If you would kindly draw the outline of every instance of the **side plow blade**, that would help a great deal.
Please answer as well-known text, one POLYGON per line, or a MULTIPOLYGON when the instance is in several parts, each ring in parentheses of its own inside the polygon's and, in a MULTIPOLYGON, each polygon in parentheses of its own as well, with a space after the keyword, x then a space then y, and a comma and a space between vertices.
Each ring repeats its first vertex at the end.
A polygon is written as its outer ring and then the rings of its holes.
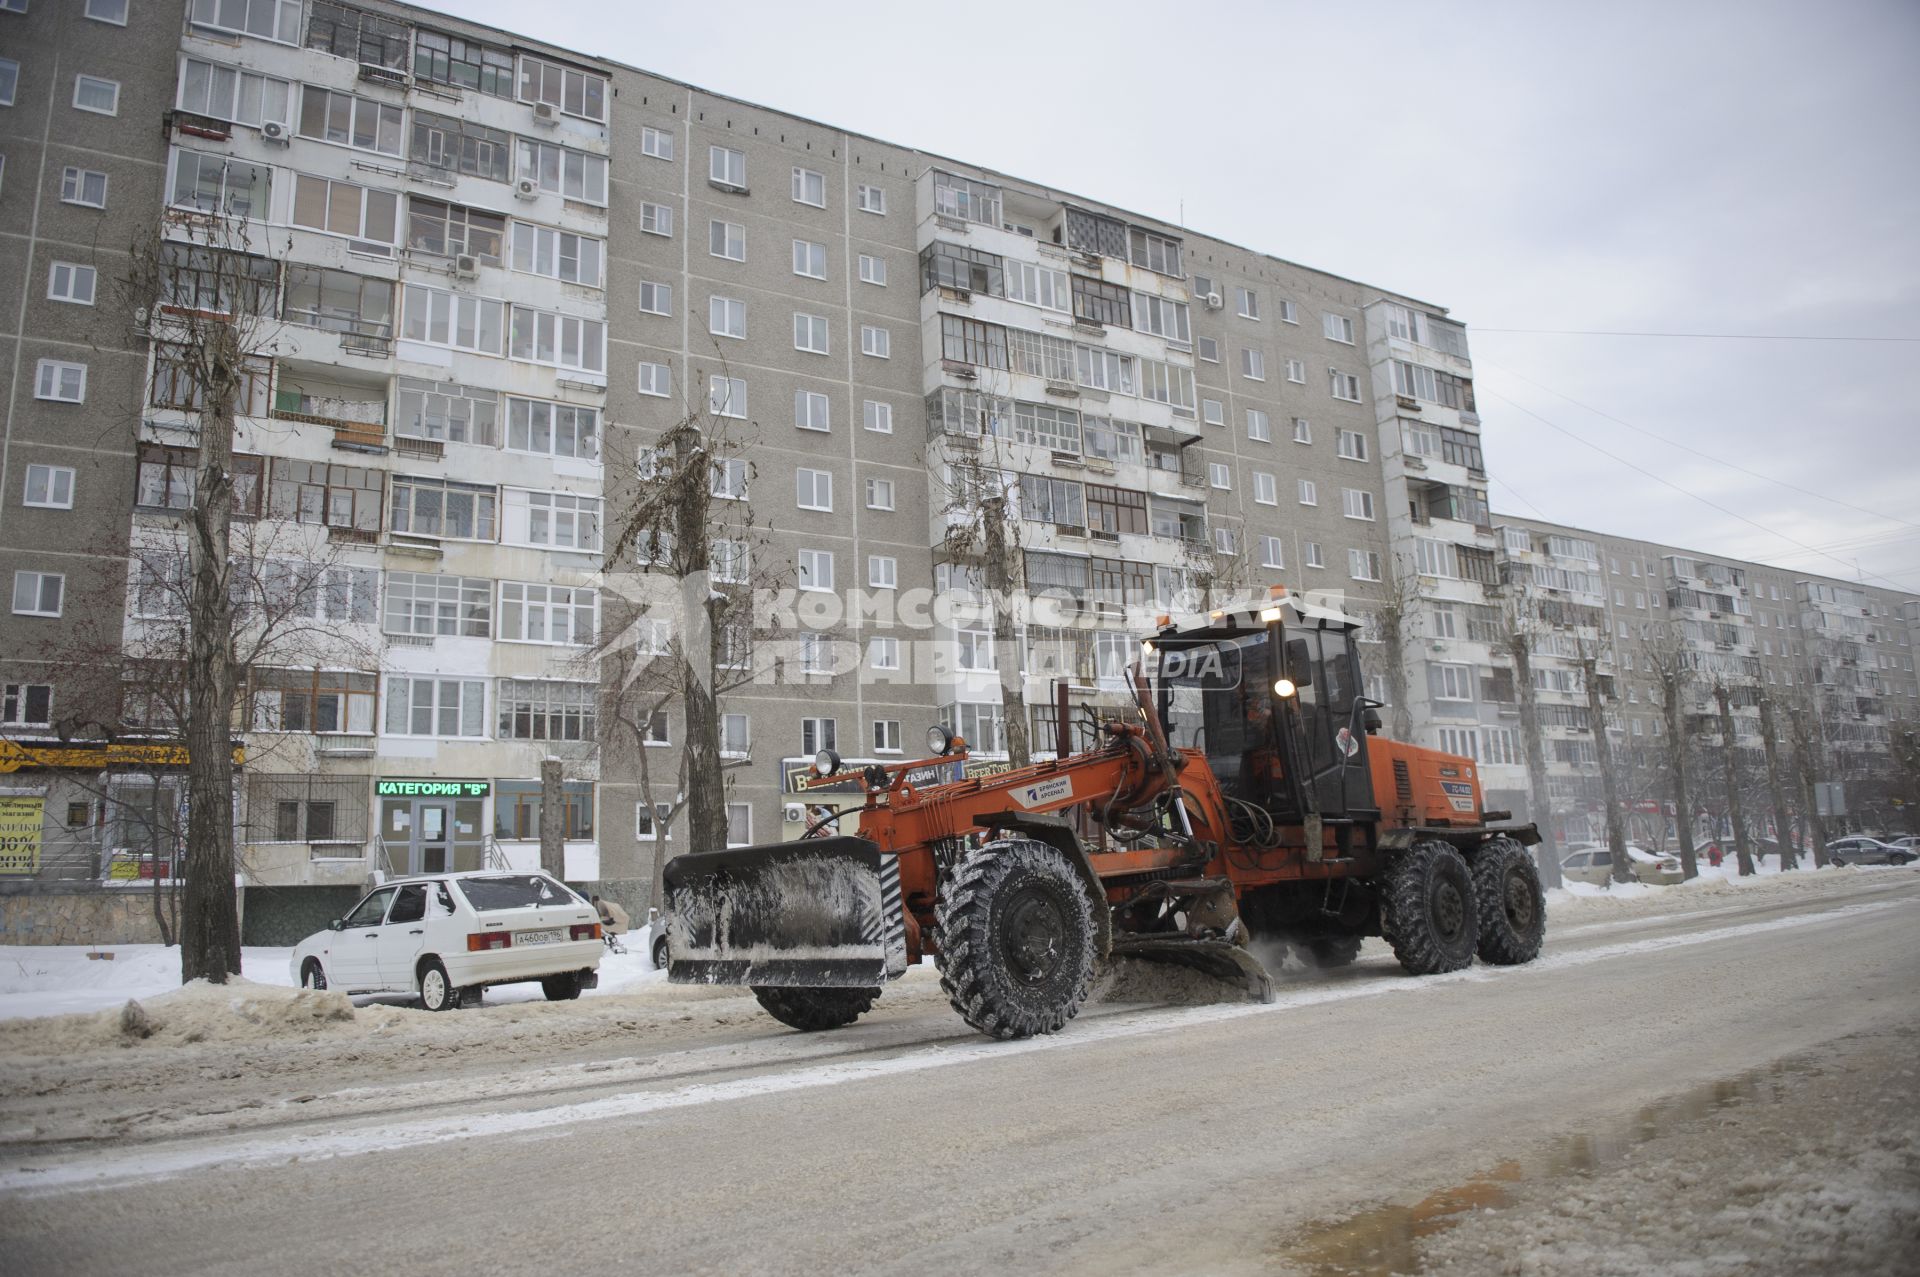
POLYGON ((670 982, 805 988, 876 988, 907 969, 905 925, 896 858, 866 839, 848 836, 681 855, 665 866, 665 910, 670 982))

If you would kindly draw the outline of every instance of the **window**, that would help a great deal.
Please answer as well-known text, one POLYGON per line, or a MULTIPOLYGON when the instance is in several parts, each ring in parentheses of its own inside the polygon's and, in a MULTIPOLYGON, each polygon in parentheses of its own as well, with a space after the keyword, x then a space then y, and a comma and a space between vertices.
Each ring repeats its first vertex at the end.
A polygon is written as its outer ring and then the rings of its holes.
MULTIPOLYGON (((382 251, 397 241, 398 197, 393 193, 303 174, 296 174, 291 221, 294 225, 382 246, 374 251, 382 251)), ((201 157, 203 179, 207 161, 216 157, 201 157)), ((183 161, 190 153, 180 152, 183 161)))
POLYGON ((830 430, 830 405, 828 397, 823 393, 797 389, 795 393, 795 424, 798 428, 825 432, 830 430))
POLYGON ((641 206, 641 228, 644 233, 670 238, 673 233, 673 211, 669 206, 644 201, 641 206))
POLYGON ((885 189, 870 185, 862 184, 857 187, 856 196, 856 206, 861 211, 884 216, 887 210, 885 189))
POLYGON ((1004 264, 1004 280, 1008 299, 1066 314, 1072 304, 1067 272, 1031 263, 1013 261, 1004 264))
POLYGON ((601 288, 604 247, 599 239, 516 221, 513 226, 512 267, 518 271, 540 275, 592 288, 601 288))
POLYGON ((729 802, 727 806, 727 846, 732 847, 748 846, 752 841, 752 812, 750 803, 740 802, 729 802))
POLYGON ((794 327, 794 345, 797 350, 825 355, 829 353, 828 321, 825 317, 797 312, 793 315, 794 327))
POLYGON ((500 623, 498 637, 501 641, 586 646, 593 642, 595 633, 596 597, 593 589, 513 582, 500 582, 500 623))
POLYGON ((890 331, 882 327, 864 324, 861 328, 861 338, 862 354, 878 358, 890 358, 890 331))
POLYGON ((1473 699, 1472 668, 1465 665, 1435 664, 1430 667, 1432 679, 1431 686, 1434 699, 1469 702, 1473 699))
POLYGON ((1285 568, 1283 541, 1279 536, 1264 535, 1260 538, 1261 544, 1261 563, 1262 567, 1281 569, 1285 568))
POLYGON ((439 115, 415 108, 410 139, 409 160, 428 167, 504 183, 511 180, 514 149, 511 135, 472 121, 439 115))
POLYGON ((598 412, 594 408, 509 397, 506 449, 519 452, 593 460, 598 457, 598 412))
POLYGON ((120 86, 117 81, 81 74, 75 76, 72 104, 75 109, 107 115, 117 115, 117 109, 120 86))
POLYGON ((255 668, 251 674, 251 726, 255 731, 328 734, 343 733, 370 735, 374 732, 377 676, 371 673, 301 669, 255 668))
POLYGON ((933 174, 935 211, 937 215, 999 227, 1002 223, 1001 212, 1001 192, 998 188, 983 182, 966 179, 936 169, 933 174))
POLYGON ((1256 471, 1253 474, 1254 499, 1258 504, 1277 505, 1277 479, 1272 473, 1256 471))
POLYGON ((400 108, 349 93, 333 91, 309 84, 303 87, 298 132, 303 137, 392 156, 400 156, 403 149, 403 113, 400 108))
POLYGON ((710 298, 709 329, 711 334, 744 340, 746 334, 746 301, 715 295, 710 298))
POLYGON ((671 365, 643 361, 638 364, 638 389, 640 394, 655 397, 671 397, 671 365))
POLYGON ((1349 570, 1351 579, 1363 581, 1381 581, 1381 557, 1378 552, 1349 549, 1349 570))
POLYGON ((90 306, 94 304, 97 281, 96 268, 67 262, 54 261, 50 268, 48 296, 50 300, 90 306))
MULTIPOLYGON (((411 249, 446 257, 470 255, 495 264, 500 263, 507 222, 504 215, 414 196, 408 202, 407 245, 411 249)), ((532 269, 530 251, 515 254, 524 259, 517 267, 524 270, 532 269)), ((515 231, 532 231, 533 227, 517 226, 515 231)), ((596 281, 598 272, 596 256, 594 270, 596 281)), ((549 265, 543 273, 554 273, 549 265)))
POLYGON ((710 181, 715 184, 746 191, 746 160, 743 152, 715 145, 709 147, 710 167, 710 181))
POLYGON ((878 433, 893 433, 892 411, 892 404, 880 401, 866 400, 863 405, 864 429, 878 433))
POLYGON ((492 583, 486 579, 394 571, 388 571, 382 625, 385 633, 426 636, 443 635, 487 638, 491 633, 492 583))
MULTIPOLYGON (((655 841, 657 830, 667 830, 673 811, 672 804, 659 803, 651 810, 643 803, 637 803, 636 808, 636 836, 639 841, 655 841)), ((670 831, 657 836, 670 837, 670 831)))
POLYGON ((1352 318, 1331 313, 1323 313, 1323 332, 1328 339, 1348 344, 1354 344, 1354 324, 1352 318))
POLYGON ((1219 490, 1231 490, 1230 468, 1227 464, 1214 462, 1208 465, 1210 487, 1219 490))
POLYGON ((873 720, 872 725, 872 734, 873 748, 876 753, 901 753, 901 724, 899 720, 873 720))
POLYGON ((605 157, 520 137, 517 150, 517 177, 533 179, 538 190, 572 200, 603 206, 607 205, 608 161, 605 157))
MULTIPOLYGON (((495 840, 535 841, 540 838, 543 801, 540 781, 502 781, 495 784, 495 840)), ((566 782, 563 789, 562 836, 566 841, 585 841, 594 838, 594 787, 592 782, 566 782)), ((673 812, 669 804, 659 804, 662 825, 673 812)))
POLYGON ((826 245, 818 243, 796 239, 792 241, 793 271, 794 275, 820 279, 826 279, 826 245))
POLYGON ((714 377, 709 380, 709 411, 716 416, 743 419, 747 417, 747 385, 743 378, 714 377))
POLYGON ((874 255, 862 254, 858 256, 858 276, 861 282, 884 287, 887 283, 887 272, 885 260, 874 255))
POLYGON ((947 721, 953 724, 958 734, 972 749, 981 753, 997 753, 1005 750, 1002 706, 997 703, 973 703, 961 702, 948 707, 947 721))
POLYGON ((1310 541, 1305 543, 1305 563, 1308 568, 1325 568, 1322 557, 1321 543, 1310 541))
POLYGON ((1265 381, 1264 352, 1254 349, 1242 348, 1241 353, 1240 370, 1243 378, 1259 381, 1265 381))
POLYGON ((641 148, 644 155, 661 160, 670 161, 674 159, 674 138, 671 133, 649 126, 643 126, 641 148))
POLYGON ((1312 506, 1317 504, 1317 486, 1315 481, 1307 479, 1297 479, 1298 499, 1300 504, 1312 506))
POLYGON ((743 225, 714 219, 710 221, 709 250, 710 256, 744 262, 746 257, 745 238, 745 229, 743 225))
POLYGON ((1146 534, 1150 529, 1145 493, 1103 485, 1087 484, 1085 490, 1085 503, 1089 531, 1115 537, 1124 534, 1146 534))
POLYGON ((606 122, 607 81, 605 77, 521 53, 519 60, 518 99, 523 102, 547 104, 568 115, 598 122, 606 122))
POLYGON ((419 80, 473 90, 499 98, 511 98, 515 92, 513 55, 507 50, 479 44, 462 38, 428 30, 416 30, 414 42, 414 74, 419 80))
POLYGON ((1242 317, 1256 320, 1260 319, 1258 294, 1253 290, 1237 286, 1234 290, 1238 314, 1242 317))
POLYGON ((500 679, 497 689, 497 737, 506 740, 595 741, 599 685, 591 683, 536 680, 500 679))
POLYGON ((669 284, 641 281, 639 288, 639 309, 642 313, 669 316, 673 313, 672 307, 673 287, 669 284))
POLYGON ((940 315, 942 330, 942 358, 951 361, 1004 370, 1009 368, 1008 332, 1004 327, 949 314, 940 315))
POLYGON ((0 106, 14 106, 17 89, 19 66, 18 60, 0 58, 0 106))
POLYGON ((973 671, 991 671, 996 669, 991 631, 979 629, 961 629, 956 632, 956 662, 959 669, 973 671))
MULTIPOLYGON (((128 0, 87 0, 85 8, 85 16, 90 19, 113 25, 126 26, 128 11, 128 0)), ((25 8, 24 2, 20 8, 25 8)))
POLYGON ((1237 530, 1231 526, 1219 525, 1212 528, 1212 538, 1216 552, 1223 555, 1235 555, 1239 554, 1237 530))
POLYGON ((1356 376, 1344 373, 1337 369, 1329 368, 1330 392, 1334 398, 1357 403, 1361 401, 1359 383, 1356 376))
POLYGON ((1134 362, 1133 357, 1113 351, 1084 346, 1075 346, 1076 378, 1079 385, 1123 395, 1135 395, 1134 362))
POLYGON ((15 571, 12 612, 19 615, 57 617, 61 616, 64 588, 64 575, 32 571, 15 571))
POLYGON ((1283 299, 1279 303, 1279 316, 1282 321, 1291 324, 1298 324, 1296 304, 1292 301, 1283 299))
MULTIPOLYGON (((241 219, 267 214, 270 168, 217 155, 181 150, 175 154, 171 175, 171 206, 241 219)), ((385 243, 393 242, 392 212, 396 205, 395 196, 385 195, 388 218, 385 243)), ((96 206, 104 206, 105 176, 99 176, 100 201, 96 206)), ((95 204, 90 196, 75 202, 95 204)), ((82 171, 68 170, 71 175, 82 171)))
POLYGON ((273 517, 293 520, 306 524, 352 529, 371 534, 378 532, 381 526, 384 485, 382 472, 364 468, 319 462, 277 458, 273 460, 267 510, 273 517))
POLYGON ((710 494, 717 499, 730 500, 746 500, 748 496, 748 462, 742 458, 721 458, 713 461, 710 474, 710 494))
POLYGON ((868 588, 889 590, 897 588, 898 574, 897 559, 891 556, 868 556, 868 588))
POLYGON ((832 472, 802 468, 796 471, 796 504, 799 509, 824 512, 831 512, 833 508, 832 483, 832 472))
POLYGON ((1203 399, 1201 403, 1202 419, 1205 424, 1218 426, 1224 424, 1224 406, 1221 401, 1212 399, 1203 399))
POLYGON ((1375 519, 1373 493, 1365 490, 1343 489, 1343 506, 1345 517, 1355 519, 1371 521, 1375 519))
POLYGON ((1132 264, 1166 276, 1181 278, 1184 274, 1181 264, 1181 241, 1136 228, 1129 228, 1129 259, 1132 264))
POLYGON ((1074 319, 1086 323, 1124 327, 1132 326, 1130 294, 1125 287, 1073 274, 1070 279, 1071 296, 1074 319))
POLYGON ((85 402, 88 365, 79 363, 42 359, 37 363, 36 398, 46 400, 78 404, 85 402))
POLYGON ((866 506, 870 509, 891 511, 895 509, 895 489, 893 480, 869 477, 865 480, 866 506))
POLYGON ((492 486, 464 484, 434 477, 393 475, 389 525, 393 532, 424 537, 492 541, 495 535, 496 496, 492 486))
POLYGON ((1299 384, 1305 384, 1306 376, 1306 366, 1303 360, 1289 359, 1287 363, 1287 381, 1299 384))
POLYGON ((357 337, 376 339, 383 354, 393 334, 394 282, 321 267, 289 266, 282 310, 283 317, 293 323, 357 337))
POLYGON ((27 467, 23 503, 30 507, 64 509, 72 509, 75 472, 74 468, 30 463, 27 467))
POLYGON ((63 172, 61 198, 64 202, 102 209, 106 206, 108 175, 102 172, 67 166, 63 172))
POLYGON ((1270 442, 1271 438, 1270 420, 1268 414, 1263 410, 1249 408, 1245 410, 1247 431, 1250 441, 1270 442))
POLYGON ((798 588, 804 591, 820 591, 831 592, 834 588, 834 557, 831 551, 802 549, 797 552, 798 578, 798 588))
POLYGON ((507 488, 503 492, 504 512, 502 527, 502 543, 593 553, 600 549, 601 499, 564 493, 507 488))
POLYGON ((882 671, 896 671, 900 669, 900 644, 898 639, 893 637, 876 637, 870 641, 868 648, 868 664, 871 669, 882 671))
POLYGON ((305 47, 369 65, 401 71, 405 69, 409 28, 397 20, 354 7, 325 0, 313 0, 307 25, 305 47))
POLYGON ((801 719, 802 753, 810 758, 822 750, 836 749, 836 720, 831 718, 808 717, 801 719))
POLYGON ((1295 418, 1293 422, 1293 442, 1310 445, 1312 441, 1312 428, 1310 422, 1304 418, 1295 418))
POLYGON ((441 290, 408 283, 405 287, 402 335, 407 340, 498 356, 505 353, 505 305, 501 301, 441 290))
POLYGON ((1337 432, 1337 453, 1340 458, 1361 461, 1368 460, 1368 449, 1366 436, 1361 432, 1342 429, 1337 432))
POLYGON ((508 355, 514 359, 590 373, 602 373, 605 366, 605 325, 597 320, 536 310, 516 305, 512 309, 508 355))
POLYGON ((818 207, 825 207, 825 179, 821 173, 796 166, 792 171, 792 201, 818 207))
POLYGON ((7 683, 0 691, 0 723, 9 726, 45 726, 51 723, 52 686, 48 684, 23 684, 7 683))
POLYGON ((448 442, 497 446, 498 392, 468 387, 454 383, 434 383, 402 377, 398 381, 398 412, 394 431, 400 436, 448 442))
POLYGON ((750 719, 746 713, 725 713, 720 716, 720 752, 723 757, 736 758, 746 758, 750 749, 750 719))

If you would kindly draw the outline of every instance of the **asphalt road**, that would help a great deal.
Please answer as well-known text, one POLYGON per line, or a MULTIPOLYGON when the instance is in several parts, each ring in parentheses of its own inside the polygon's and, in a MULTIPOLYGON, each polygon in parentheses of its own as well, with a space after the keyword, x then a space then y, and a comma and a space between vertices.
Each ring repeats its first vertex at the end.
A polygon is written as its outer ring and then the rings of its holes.
POLYGON ((1302 1233, 1384 1203, 1414 1202, 1582 1131, 1610 1129, 1653 1102, 1848 1038, 1920 1028, 1920 873, 1863 874, 1820 892, 1760 892, 1701 911, 1589 921, 1555 930, 1538 964, 1414 981, 1373 944, 1353 968, 1283 987, 1276 1005, 1099 1005, 1052 1039, 997 1045, 970 1035, 925 988, 890 991, 870 1018, 835 1034, 800 1037, 764 1020, 693 1023, 660 1042, 608 1041, 592 1060, 519 1058, 493 1071, 465 1055, 459 1099, 405 1089, 406 1103, 336 1108, 323 1093, 295 1105, 199 1098, 206 1112, 247 1109, 223 1130, 128 1131, 122 1138, 0 1146, 0 1268, 10 1273, 495 1273, 614 1270, 704 1272, 1313 1271, 1297 1250, 1302 1233))

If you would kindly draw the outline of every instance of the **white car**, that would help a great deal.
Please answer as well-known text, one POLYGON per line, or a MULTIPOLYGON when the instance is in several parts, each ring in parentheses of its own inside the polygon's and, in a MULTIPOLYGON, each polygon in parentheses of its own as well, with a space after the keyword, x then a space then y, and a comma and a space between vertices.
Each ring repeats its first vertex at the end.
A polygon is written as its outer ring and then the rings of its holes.
POLYGON ((401 994, 417 996, 428 1010, 440 1011, 475 1001, 485 986, 539 980, 548 1000, 567 1000, 598 984, 598 963, 604 949, 600 920, 592 906, 556 879, 537 871, 476 871, 396 879, 374 888, 348 913, 294 947, 289 970, 303 988, 331 988, 351 994, 401 994))

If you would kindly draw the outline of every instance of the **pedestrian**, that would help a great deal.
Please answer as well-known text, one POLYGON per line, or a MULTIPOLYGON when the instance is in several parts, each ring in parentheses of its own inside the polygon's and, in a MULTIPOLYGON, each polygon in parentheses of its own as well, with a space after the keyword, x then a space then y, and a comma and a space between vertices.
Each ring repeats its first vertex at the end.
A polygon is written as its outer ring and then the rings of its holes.
POLYGON ((1708 844, 1707 853, 1710 865, 1717 868, 1723 864, 1723 855, 1718 842, 1708 844))

